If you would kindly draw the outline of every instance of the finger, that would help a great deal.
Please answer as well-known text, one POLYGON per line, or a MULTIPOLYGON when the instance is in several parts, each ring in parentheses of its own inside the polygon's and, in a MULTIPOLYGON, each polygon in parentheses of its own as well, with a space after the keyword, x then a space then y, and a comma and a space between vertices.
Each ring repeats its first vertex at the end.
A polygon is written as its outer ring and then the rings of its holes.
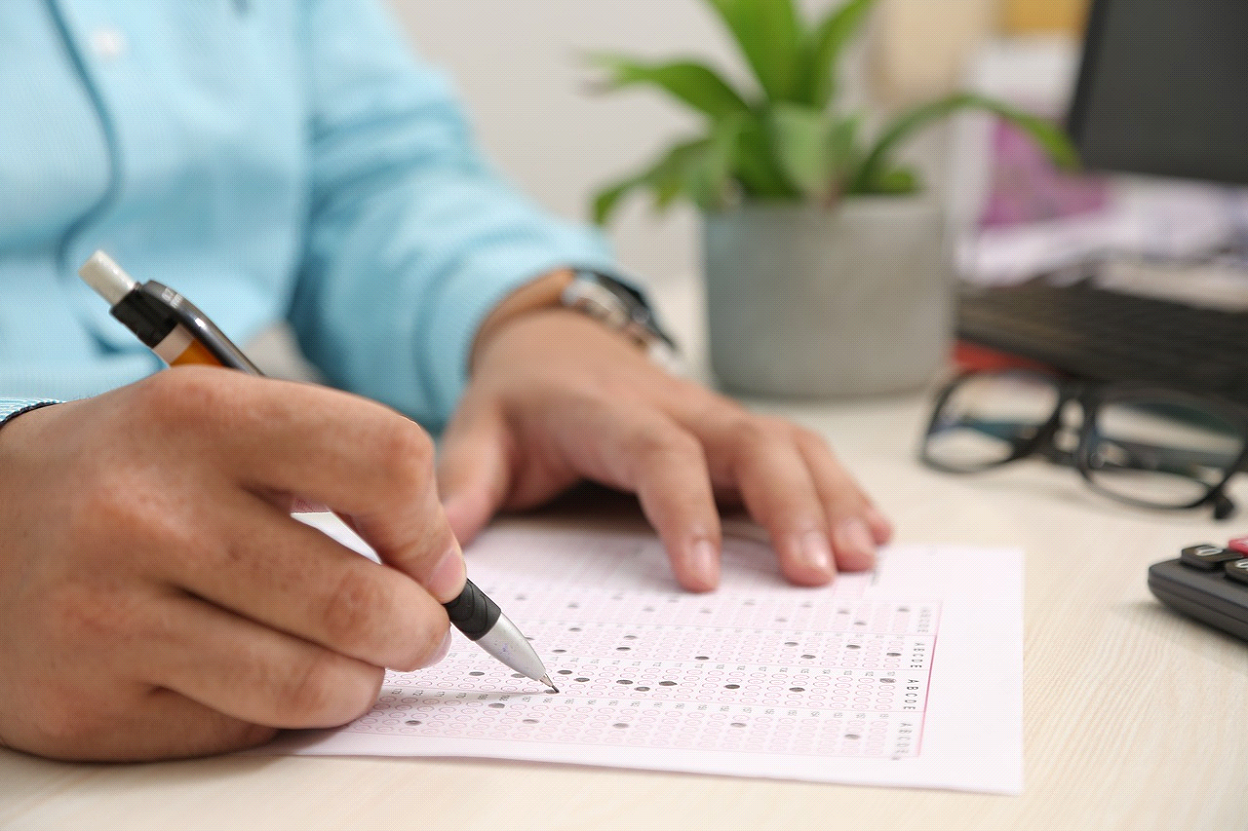
POLYGON ((608 485, 637 493, 644 514, 657 531, 670 558, 677 581, 691 591, 709 591, 718 584, 721 537, 720 523, 702 447, 695 437, 658 411, 595 401, 565 408, 561 414, 566 423, 553 426, 555 435, 565 439, 564 449, 579 472, 608 485), (578 443, 569 437, 582 437, 578 443))
POLYGON ((442 603, 451 600, 463 589, 464 573, 460 550, 437 498, 433 469, 433 442, 419 426, 386 407, 355 396, 318 387, 183 367, 163 374, 136 387, 140 408, 155 423, 177 433, 185 445, 191 435, 200 455, 230 483, 263 495, 288 494, 326 506, 349 518, 382 559, 420 580, 442 603))
POLYGON ((505 422, 500 412, 491 406, 467 400, 458 412, 443 435, 437 467, 437 478, 445 513, 455 535, 462 545, 472 540, 500 507, 508 494, 511 474, 509 440, 505 422))
POLYGON ((440 647, 448 629, 446 613, 439 602, 410 577, 393 568, 377 564, 249 494, 237 492, 222 505, 217 534, 169 554, 157 567, 160 577, 175 586, 254 621, 369 664, 408 671, 424 666, 440 647))
POLYGON ((277 729, 242 721, 218 712, 168 689, 149 688, 140 695, 140 705, 103 712, 97 707, 77 720, 78 729, 68 736, 42 745, 39 754, 51 758, 82 762, 100 761, 119 762, 162 760, 208 756, 251 748, 268 742, 277 734, 277 729))
POLYGON ((632 426, 622 425, 622 429, 631 432, 621 446, 628 455, 626 485, 636 492, 643 512, 658 533, 669 555, 677 581, 690 591, 711 591, 718 585, 720 574, 721 530, 704 455, 700 443, 671 422, 640 416, 632 426))
POLYGON ((822 585, 831 580, 835 572, 826 516, 809 469, 794 445, 791 426, 753 417, 721 421, 709 430, 712 451, 720 454, 729 463, 732 478, 750 515, 767 530, 785 576, 792 582, 802 585, 822 585))
POLYGON ((147 668, 142 681, 174 691, 210 709, 241 721, 279 728, 322 728, 344 724, 367 712, 376 699, 384 674, 383 669, 267 628, 202 601, 184 596, 170 596, 157 606, 160 617, 149 624, 152 635, 132 647, 143 654, 130 657, 133 663, 147 668))
POLYGON ((799 430, 796 441, 801 455, 811 472, 831 530, 831 539, 837 563, 843 569, 853 571, 871 569, 875 562, 877 545, 887 541, 891 534, 891 527, 883 516, 872 505, 855 481, 839 463, 830 449, 819 435, 799 430))

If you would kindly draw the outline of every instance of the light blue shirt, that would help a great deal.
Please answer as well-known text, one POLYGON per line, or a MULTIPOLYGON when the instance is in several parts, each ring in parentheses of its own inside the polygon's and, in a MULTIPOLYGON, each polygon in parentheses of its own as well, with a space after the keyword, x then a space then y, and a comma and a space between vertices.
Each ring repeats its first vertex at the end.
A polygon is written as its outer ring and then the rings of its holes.
POLYGON ((477 152, 448 82, 440 73, 417 62, 375 0, 1 0, 0 5, 0 414, 19 400, 88 396, 138 379, 161 366, 76 276, 76 267, 97 248, 105 249, 138 280, 156 279, 184 293, 238 343, 280 320, 289 320, 304 351, 332 383, 390 404, 434 429, 444 423, 466 382, 467 357, 476 328, 503 296, 527 280, 561 266, 612 272, 610 258, 598 234, 547 217, 499 178, 477 152))

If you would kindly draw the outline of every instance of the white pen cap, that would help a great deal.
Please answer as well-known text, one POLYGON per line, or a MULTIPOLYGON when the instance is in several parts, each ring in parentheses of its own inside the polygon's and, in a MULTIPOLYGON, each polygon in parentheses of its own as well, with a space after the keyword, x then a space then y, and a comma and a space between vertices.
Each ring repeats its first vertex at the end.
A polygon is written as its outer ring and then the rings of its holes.
POLYGON ((137 283, 110 257, 103 250, 97 250, 79 269, 78 273, 85 282, 108 302, 110 306, 115 306, 122 298, 136 287, 137 283))

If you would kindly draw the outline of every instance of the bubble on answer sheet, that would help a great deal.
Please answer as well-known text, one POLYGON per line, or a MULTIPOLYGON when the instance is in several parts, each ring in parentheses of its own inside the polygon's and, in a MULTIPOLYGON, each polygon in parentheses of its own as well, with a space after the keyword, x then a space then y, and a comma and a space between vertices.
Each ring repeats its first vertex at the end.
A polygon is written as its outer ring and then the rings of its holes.
MULTIPOLYGON (((387 673, 381 695, 369 713, 334 734, 339 748, 373 748, 412 755, 449 754, 525 759, 574 759, 585 763, 697 770, 703 753, 723 770, 829 781, 869 760, 924 758, 924 765, 870 766, 917 770, 950 757, 931 723, 953 732, 944 710, 926 708, 930 689, 938 690, 940 707, 947 706, 942 678, 931 679, 938 625, 948 625, 950 645, 964 644, 964 616, 941 615, 947 569, 931 567, 941 580, 916 580, 929 572, 902 567, 942 559, 903 545, 884 559, 890 567, 865 576, 848 573, 815 593, 788 585, 751 544, 726 554, 721 590, 713 595, 686 594, 673 582, 661 542, 633 535, 553 534, 527 527, 483 534, 486 546, 474 555, 473 580, 497 598, 526 598, 510 611, 517 626, 530 638, 563 692, 552 694, 463 641, 440 664, 412 673, 387 673), (924 594, 901 595, 916 585, 924 594)), ((957 649, 943 648, 941 660, 954 665, 957 649)), ((974 551, 966 559, 984 573, 974 551)), ((953 557, 954 577, 965 564, 953 557)))
POLYGON ((448 740, 455 738, 589 746, 642 747, 802 756, 904 758, 914 756, 927 689, 926 668, 931 657, 936 606, 916 605, 905 616, 886 603, 858 601, 849 578, 827 590, 835 601, 811 604, 812 613, 786 594, 755 595, 717 605, 676 592, 622 594, 616 603, 607 602, 617 593, 579 584, 576 599, 545 586, 540 594, 529 585, 510 597, 527 597, 517 624, 537 642, 560 645, 547 651, 558 660, 550 675, 577 682, 560 694, 535 691, 527 679, 478 650, 454 650, 442 663, 415 673, 387 673, 384 694, 370 712, 345 730, 448 740), (913 673, 917 683, 907 683, 903 673, 913 673))

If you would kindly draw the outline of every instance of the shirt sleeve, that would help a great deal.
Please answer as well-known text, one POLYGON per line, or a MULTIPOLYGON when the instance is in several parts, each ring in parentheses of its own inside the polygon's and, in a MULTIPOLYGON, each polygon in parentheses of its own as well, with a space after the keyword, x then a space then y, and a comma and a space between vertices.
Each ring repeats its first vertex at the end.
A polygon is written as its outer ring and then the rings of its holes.
POLYGON ((60 402, 55 400, 47 399, 8 399, 0 398, 0 429, 9 420, 28 411, 60 402))
POLYGON ((494 173, 478 151, 448 81, 440 73, 417 62, 380 6, 371 0, 317 0, 306 5, 305 38, 310 113, 311 179, 309 225, 304 260, 292 303, 291 320, 303 350, 335 384, 388 403, 435 430, 444 424, 466 383, 469 351, 480 323, 503 297, 525 282, 562 266, 615 273, 606 245, 596 232, 548 217, 494 173))

